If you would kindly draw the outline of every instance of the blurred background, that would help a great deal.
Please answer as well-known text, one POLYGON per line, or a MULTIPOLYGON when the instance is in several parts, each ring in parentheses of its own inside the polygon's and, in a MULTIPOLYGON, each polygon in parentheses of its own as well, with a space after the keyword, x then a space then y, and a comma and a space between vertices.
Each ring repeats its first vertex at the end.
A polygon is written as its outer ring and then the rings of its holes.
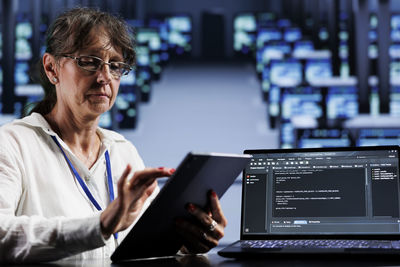
MULTIPOLYGON (((137 147, 147 166, 161 166, 176 167, 188 151, 242 153, 244 149, 355 146, 400 144, 400 0, 240 0, 236 1, 218 0, 43 0, 1 0, 0 15, 0 125, 20 117, 25 106, 42 98, 43 91, 33 78, 32 70, 44 51, 45 33, 49 24, 63 10, 77 6, 89 6, 120 15, 135 29, 137 64, 135 70, 121 80, 120 91, 113 109, 102 116, 100 126, 120 132, 137 147)), ((222 198, 222 204, 229 221, 222 245, 239 239, 241 190, 241 176, 222 198)))

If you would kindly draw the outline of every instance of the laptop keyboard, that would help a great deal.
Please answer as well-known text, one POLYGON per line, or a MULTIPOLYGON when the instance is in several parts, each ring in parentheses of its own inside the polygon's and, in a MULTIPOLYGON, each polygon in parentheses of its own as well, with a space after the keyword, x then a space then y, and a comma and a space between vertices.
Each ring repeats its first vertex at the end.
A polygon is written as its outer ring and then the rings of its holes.
POLYGON ((348 249, 357 248, 362 249, 366 248, 385 249, 400 249, 400 241, 374 240, 244 240, 240 242, 241 248, 344 248, 348 249))

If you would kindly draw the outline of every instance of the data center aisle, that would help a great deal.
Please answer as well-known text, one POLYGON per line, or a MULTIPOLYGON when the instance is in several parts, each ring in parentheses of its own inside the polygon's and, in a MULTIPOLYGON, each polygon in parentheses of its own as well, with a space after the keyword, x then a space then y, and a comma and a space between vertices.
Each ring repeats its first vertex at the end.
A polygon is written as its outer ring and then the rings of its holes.
MULTIPOLYGON (((256 77, 255 70, 250 64, 240 63, 176 63, 170 65, 165 69, 159 82, 153 83, 151 101, 146 104, 141 104, 137 130, 120 132, 135 145, 145 162, 146 166, 157 167, 161 166, 176 167, 187 151, 237 153, 242 153, 244 149, 253 148, 278 148, 278 135, 276 130, 269 130, 266 115, 267 106, 261 99, 260 84, 256 77)), ((239 238, 240 212, 240 184, 236 183, 221 200, 229 222, 224 239, 224 244, 239 238)))
POLYGON ((139 118, 137 130, 131 131, 122 131, 123 135, 131 141, 138 149, 147 166, 176 166, 182 158, 189 151, 242 153, 245 148, 276 148, 278 144, 277 132, 269 129, 267 124, 266 113, 267 106, 262 101, 259 82, 255 75, 255 71, 250 64, 240 63, 176 63, 170 65, 165 69, 159 82, 153 82, 151 99, 149 103, 141 104, 139 108, 139 118))

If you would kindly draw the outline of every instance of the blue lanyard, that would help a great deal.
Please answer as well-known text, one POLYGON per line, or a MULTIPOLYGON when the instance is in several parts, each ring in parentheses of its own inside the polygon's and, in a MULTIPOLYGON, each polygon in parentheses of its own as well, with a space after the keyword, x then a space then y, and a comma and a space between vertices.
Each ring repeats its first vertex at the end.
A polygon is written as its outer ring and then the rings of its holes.
MULTIPOLYGON (((51 136, 57 145, 60 149, 66 160, 69 166, 73 172, 77 181, 78 181, 82 188, 85 193, 89 199, 96 208, 97 210, 101 211, 102 209, 91 193, 89 189, 75 168, 72 163, 67 156, 55 136, 51 136)), ((111 169, 109 154, 107 149, 105 155, 106 162, 107 176, 108 185, 110 202, 114 201, 114 194, 111 169)), ((118 237, 118 233, 114 233, 114 238, 117 239, 118 237)))

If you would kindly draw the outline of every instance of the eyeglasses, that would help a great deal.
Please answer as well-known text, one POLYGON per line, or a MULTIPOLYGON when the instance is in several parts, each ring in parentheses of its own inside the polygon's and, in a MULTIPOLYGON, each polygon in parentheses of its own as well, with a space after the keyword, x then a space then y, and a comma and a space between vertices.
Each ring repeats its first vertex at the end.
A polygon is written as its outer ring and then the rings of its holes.
POLYGON ((83 69, 88 71, 95 72, 102 68, 104 64, 108 65, 112 76, 118 80, 121 76, 126 75, 132 70, 131 66, 125 63, 121 62, 106 62, 100 58, 93 56, 82 56, 76 57, 68 55, 61 55, 61 56, 73 59, 76 61, 78 66, 83 69))

